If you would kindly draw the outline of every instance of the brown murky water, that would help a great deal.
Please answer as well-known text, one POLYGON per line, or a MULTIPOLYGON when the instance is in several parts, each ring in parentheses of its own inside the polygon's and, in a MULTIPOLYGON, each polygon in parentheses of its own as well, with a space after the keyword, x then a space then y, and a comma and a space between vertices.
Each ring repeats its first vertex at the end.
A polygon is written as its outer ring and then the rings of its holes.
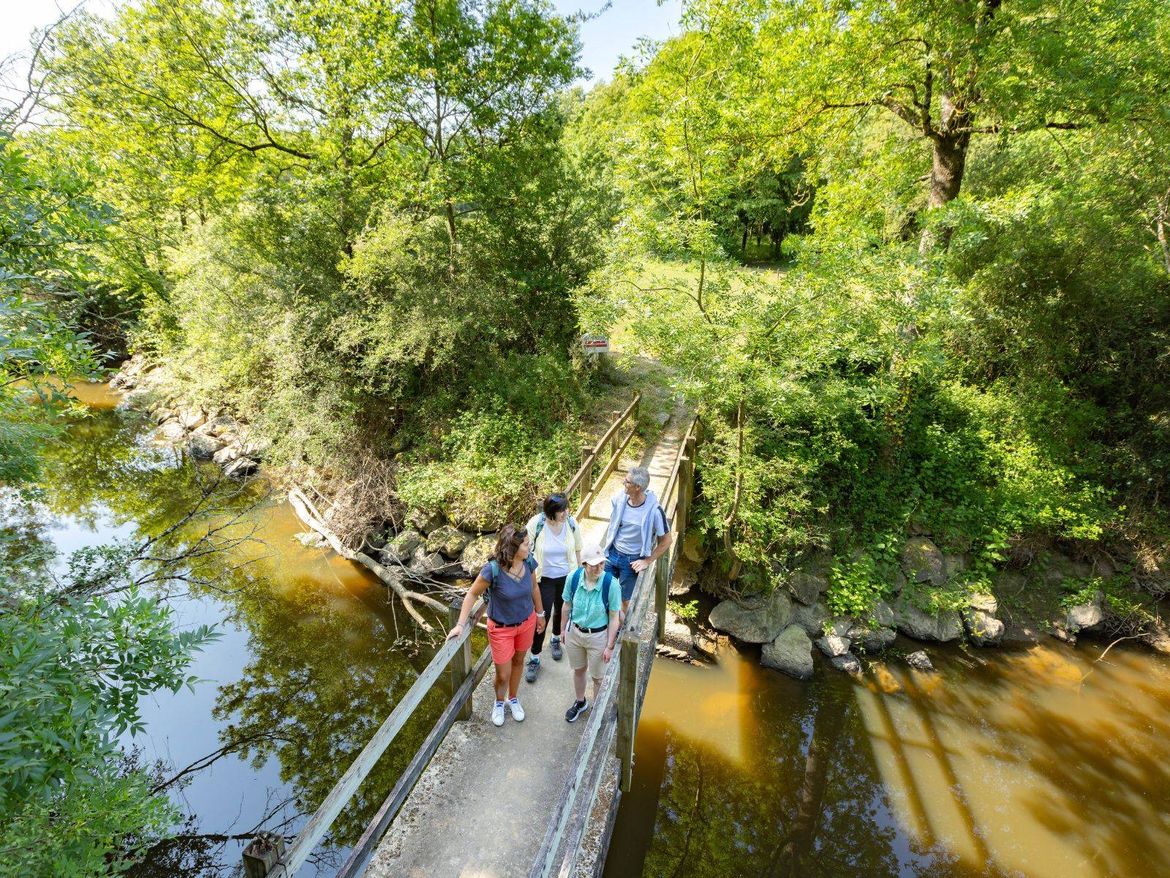
POLYGON ((695 669, 659 659, 652 676, 637 742, 635 787, 622 801, 605 875, 609 878, 632 876, 908 876, 1068 878, 1170 875, 1170 660, 1117 645, 1100 661, 1102 646, 1070 648, 1054 643, 1020 651, 937 651, 938 674, 921 675, 896 662, 870 667, 861 683, 823 667, 806 685, 759 667, 754 655, 727 655, 715 669, 695 669))
MULTIPOLYGON (((134 878, 230 875, 238 866, 241 840, 224 836, 247 835, 260 826, 294 834, 428 663, 438 639, 422 636, 405 612, 388 600, 385 588, 361 569, 329 553, 303 547, 291 537, 303 528, 281 496, 267 496, 261 483, 242 489, 210 465, 195 466, 171 449, 154 447, 148 440, 153 423, 113 410, 118 398, 103 385, 76 384, 72 390, 91 412, 72 423, 62 440, 48 448, 43 484, 31 500, 0 489, 0 540, 50 548, 62 567, 73 550, 158 536, 203 502, 210 514, 179 530, 173 541, 177 547, 238 516, 229 533, 248 539, 197 569, 208 584, 175 583, 157 588, 181 627, 212 624, 222 637, 196 656, 190 670, 199 680, 191 690, 158 693, 141 704, 146 733, 122 740, 144 766, 158 765, 164 779, 195 763, 207 763, 171 791, 186 820, 175 839, 157 847, 133 872, 134 878), (209 502, 200 498, 215 483, 209 502)), ((346 848, 359 835, 447 701, 443 686, 435 688, 335 825, 332 839, 300 873, 301 877, 333 875, 346 848)))

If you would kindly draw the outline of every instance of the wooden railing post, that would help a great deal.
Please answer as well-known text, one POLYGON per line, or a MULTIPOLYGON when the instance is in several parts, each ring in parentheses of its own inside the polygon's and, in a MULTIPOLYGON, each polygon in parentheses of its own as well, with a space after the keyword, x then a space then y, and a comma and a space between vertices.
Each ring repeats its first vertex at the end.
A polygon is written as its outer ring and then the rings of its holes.
MULTIPOLYGON (((620 444, 620 430, 615 431, 610 441, 610 452, 609 457, 612 459, 617 455, 620 444)), ((615 422, 622 416, 622 411, 612 411, 613 417, 613 421, 615 422)))
MULTIPOLYGON (((460 686, 473 672, 471 639, 469 636, 461 648, 456 653, 449 664, 450 674, 450 684, 452 696, 459 691, 460 686)), ((459 597, 453 599, 449 607, 449 624, 452 629, 459 621, 463 598, 459 597)), ((459 710, 457 716, 458 720, 469 720, 472 716, 472 699, 469 698, 459 710)), ((473 620, 467 624, 474 624, 473 620)))
POLYGON ((634 744, 636 729, 638 656, 639 652, 638 641, 627 632, 621 639, 619 647, 620 651, 617 711, 617 725, 616 754, 620 763, 620 772, 619 781, 621 792, 627 792, 631 789, 634 760, 634 744))
POLYGON ((262 830, 244 850, 242 855, 245 878, 266 878, 285 851, 285 842, 284 837, 262 830))
POLYGON ((665 634, 666 612, 671 578, 670 573, 672 552, 669 550, 656 560, 655 577, 655 608, 657 616, 656 630, 655 634, 656 640, 661 641, 665 634))
POLYGON ((592 445, 584 444, 581 449, 582 453, 582 465, 586 470, 581 482, 580 507, 580 515, 582 519, 589 515, 588 501, 593 491, 596 460, 592 445))

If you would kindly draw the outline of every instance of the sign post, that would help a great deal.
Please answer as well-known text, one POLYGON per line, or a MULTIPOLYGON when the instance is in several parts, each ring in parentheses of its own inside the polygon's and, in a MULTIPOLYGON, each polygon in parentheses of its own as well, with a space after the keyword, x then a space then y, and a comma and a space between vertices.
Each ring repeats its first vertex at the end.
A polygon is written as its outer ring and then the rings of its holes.
POLYGON ((582 346, 585 354, 597 355, 598 354, 609 353, 609 341, 608 337, 594 334, 588 334, 582 337, 582 346))

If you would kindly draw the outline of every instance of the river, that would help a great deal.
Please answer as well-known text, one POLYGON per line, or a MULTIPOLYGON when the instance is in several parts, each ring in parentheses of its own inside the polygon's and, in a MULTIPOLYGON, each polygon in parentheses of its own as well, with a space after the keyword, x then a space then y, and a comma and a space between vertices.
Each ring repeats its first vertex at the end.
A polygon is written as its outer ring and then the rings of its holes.
MULTIPOLYGON (((1102 659, 1099 644, 1071 648, 1054 642, 1023 651, 932 649, 938 673, 923 676, 893 661, 868 668, 860 682, 819 665, 813 681, 801 683, 760 667, 753 651, 728 651, 711 667, 691 667, 660 659, 654 667, 638 732, 634 789, 622 799, 605 874, 607 878, 733 876, 880 878, 887 876, 1082 878, 1170 874, 1170 660, 1119 644, 1102 659)), ((174 795, 188 818, 175 842, 157 849, 136 876, 227 875, 238 861, 241 836, 261 822, 294 833, 428 661, 434 649, 376 581, 348 563, 300 546, 291 536, 302 528, 280 499, 224 483, 213 492, 214 514, 184 529, 188 539, 236 514, 250 539, 216 560, 209 585, 173 586, 165 594, 181 625, 215 624, 223 636, 195 659, 192 671, 202 680, 193 690, 153 697, 143 706, 146 733, 124 743, 167 776, 223 750, 223 755, 191 773, 174 795)), ((115 399, 102 385, 77 388, 91 410, 50 453, 42 494, 31 504, 0 496, 0 525, 19 538, 57 548, 59 564, 75 548, 157 535, 197 503, 216 468, 192 466, 172 451, 149 445, 150 423, 113 410, 115 399)), ((443 707, 438 686, 338 823, 337 836, 301 874, 328 876, 443 707)))
POLYGON ((803 684, 762 668, 753 654, 725 653, 715 667, 694 668, 659 659, 654 667, 638 732, 633 790, 621 800, 605 878, 712 876, 852 876, 870 878, 897 876, 1071 878, 1170 874, 1170 659, 1118 645, 1100 661, 1104 645, 1065 646, 1054 642, 1029 649, 974 651, 931 649, 938 673, 922 675, 895 661, 876 665, 858 682, 821 664, 813 680, 803 684))
MULTIPOLYGON (((160 694, 141 704, 146 733, 122 742, 147 766, 159 763, 163 779, 210 758, 208 765, 191 771, 171 792, 187 818, 176 841, 159 848, 131 874, 138 876, 225 875, 239 862, 242 840, 223 836, 247 835, 258 825, 294 834, 428 662, 435 649, 375 579, 347 562, 301 546, 292 535, 304 529, 280 497, 267 497, 260 482, 245 490, 223 479, 208 500, 208 514, 180 530, 180 541, 192 542, 209 528, 240 518, 225 534, 240 543, 197 571, 207 584, 175 583, 162 590, 181 627, 214 624, 221 638, 196 656, 190 671, 202 680, 192 690, 160 694)), ((90 408, 89 416, 72 423, 64 440, 50 448, 40 496, 30 503, 0 494, 0 525, 19 539, 54 547, 61 566, 74 549, 156 536, 194 507, 220 472, 212 465, 194 466, 172 450, 155 447, 148 440, 152 425, 141 417, 114 411, 115 397, 102 385, 78 385, 75 392, 90 408)), ((334 843, 321 849, 300 875, 331 875, 347 845, 356 839, 445 704, 443 689, 437 686, 336 824, 334 843)))

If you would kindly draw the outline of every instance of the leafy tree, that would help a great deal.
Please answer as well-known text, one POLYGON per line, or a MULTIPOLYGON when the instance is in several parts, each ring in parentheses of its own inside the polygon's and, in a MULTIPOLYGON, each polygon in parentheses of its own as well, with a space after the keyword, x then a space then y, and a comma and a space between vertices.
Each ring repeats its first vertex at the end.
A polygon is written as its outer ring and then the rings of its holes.
POLYGON ((1159 63, 1166 26, 1163 5, 1145 0, 1115 0, 1104 5, 1086 0, 1072 2, 977 0, 940 4, 927 0, 893 5, 875 0, 765 0, 753 3, 700 0, 688 6, 690 25, 714 39, 718 53, 733 56, 727 67, 749 71, 756 87, 746 110, 757 143, 814 144, 820 149, 848 141, 855 127, 875 111, 892 115, 921 143, 920 154, 931 162, 924 206, 931 210, 949 204, 962 190, 972 138, 1039 130, 1074 130, 1105 123, 1157 125, 1164 115, 1165 65, 1159 63))

